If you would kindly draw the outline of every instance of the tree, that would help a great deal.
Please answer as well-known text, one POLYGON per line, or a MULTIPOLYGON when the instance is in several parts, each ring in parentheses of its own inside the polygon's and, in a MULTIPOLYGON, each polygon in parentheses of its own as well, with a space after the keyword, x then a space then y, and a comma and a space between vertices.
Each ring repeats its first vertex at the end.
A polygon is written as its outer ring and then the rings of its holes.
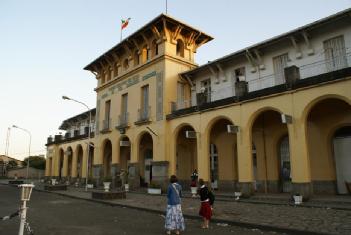
MULTIPOLYGON (((45 169, 46 159, 44 157, 38 156, 30 156, 29 159, 29 166, 33 168, 40 169, 44 170, 45 169)), ((25 158, 24 161, 24 166, 28 166, 27 165, 28 158, 25 158)))
POLYGON ((7 165, 7 170, 17 168, 18 165, 16 161, 14 160, 10 160, 7 165))

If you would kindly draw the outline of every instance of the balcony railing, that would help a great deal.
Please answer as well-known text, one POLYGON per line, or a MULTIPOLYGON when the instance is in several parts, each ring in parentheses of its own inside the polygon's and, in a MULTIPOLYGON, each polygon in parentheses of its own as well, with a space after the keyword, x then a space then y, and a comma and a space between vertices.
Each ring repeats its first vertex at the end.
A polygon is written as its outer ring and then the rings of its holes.
MULTIPOLYGON (((297 80, 301 80, 317 76, 344 69, 350 67, 351 63, 351 48, 346 48, 347 53, 340 56, 328 60, 324 59, 324 53, 320 54, 318 59, 311 63, 297 66, 291 62, 287 68, 293 68, 293 75, 297 80)), ((185 103, 183 107, 175 102, 171 102, 171 113, 180 113, 177 111, 187 111, 196 110, 196 107, 200 107, 204 105, 209 107, 209 104, 217 105, 222 103, 226 100, 231 103, 232 98, 238 99, 243 94, 239 94, 236 85, 238 85, 236 82, 235 86, 218 87, 214 86, 211 91, 211 100, 209 100, 205 93, 197 93, 196 98, 193 103, 189 103, 189 108, 185 103)), ((250 93, 284 84, 288 87, 291 87, 291 81, 290 79, 292 74, 288 71, 284 71, 284 72, 271 74, 252 80, 248 80, 245 86, 241 91, 245 90, 245 93, 250 93), (286 75, 285 72, 288 72, 286 75)))
POLYGON ((122 113, 122 114, 118 116, 118 122, 116 128, 118 129, 127 127, 129 125, 128 121, 129 123, 129 113, 127 112, 126 112, 122 113))
POLYGON ((106 119, 102 121, 102 125, 100 133, 101 132, 107 132, 111 131, 111 119, 106 119))
POLYGON ((136 125, 146 123, 144 122, 148 122, 150 121, 151 107, 149 106, 146 108, 138 109, 138 118, 137 122, 135 122, 136 125))
POLYGON ((170 102, 171 108, 171 110, 172 112, 178 110, 187 108, 191 107, 191 100, 182 100, 184 101, 170 102))
MULTIPOLYGON (((325 60, 327 59, 321 59, 311 63, 299 66, 300 78, 302 79, 322 74, 342 69, 348 67, 351 63, 351 52, 345 54, 338 57, 334 57, 331 59, 325 60)), ((261 77, 258 79, 248 81, 249 87, 249 92, 258 90, 283 84, 285 83, 285 73, 276 73, 270 75, 261 77)))

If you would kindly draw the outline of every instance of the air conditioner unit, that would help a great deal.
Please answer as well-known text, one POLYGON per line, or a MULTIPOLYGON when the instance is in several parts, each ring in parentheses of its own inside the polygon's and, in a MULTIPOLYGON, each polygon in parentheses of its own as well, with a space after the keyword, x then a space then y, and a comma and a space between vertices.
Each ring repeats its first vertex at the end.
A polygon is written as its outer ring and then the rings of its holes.
POLYGON ((128 141, 120 141, 120 145, 121 147, 124 146, 129 147, 130 145, 130 141, 126 140, 128 141))
POLYGON ((246 80, 245 76, 241 75, 236 77, 239 79, 237 80, 241 81, 245 81, 246 80))
POLYGON ((282 123, 287 124, 291 124, 292 122, 292 116, 284 114, 281 114, 281 119, 282 123))
POLYGON ((239 126, 231 125, 227 125, 227 132, 229 133, 233 133, 234 134, 239 132, 239 126))
POLYGON ((185 134, 186 134, 186 138, 195 139, 196 137, 196 132, 194 131, 186 131, 185 134))

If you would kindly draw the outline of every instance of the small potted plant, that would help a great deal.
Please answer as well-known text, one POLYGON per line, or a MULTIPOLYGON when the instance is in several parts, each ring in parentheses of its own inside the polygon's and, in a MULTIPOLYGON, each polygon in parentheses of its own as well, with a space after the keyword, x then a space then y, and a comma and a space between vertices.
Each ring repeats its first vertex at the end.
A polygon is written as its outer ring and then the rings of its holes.
POLYGON ((196 182, 197 181, 193 180, 190 185, 192 197, 196 197, 197 191, 197 187, 196 182))
POLYGON ((296 193, 293 195, 294 203, 296 205, 298 205, 302 204, 303 196, 299 194, 301 193, 296 193))
POLYGON ((109 192, 110 186, 110 185, 112 181, 111 177, 105 177, 103 181, 104 188, 105 192, 109 192))
POLYGON ((129 175, 128 171, 124 171, 122 172, 121 173, 121 178, 123 178, 122 182, 124 182, 124 188, 127 193, 129 190, 129 186, 128 179, 129 175))
POLYGON ((148 186, 148 194, 161 195, 161 188, 160 184, 157 183, 153 181, 152 180, 148 186))
POLYGON ((93 183, 93 179, 89 177, 87 181, 87 186, 85 186, 89 189, 93 189, 94 187, 93 183))

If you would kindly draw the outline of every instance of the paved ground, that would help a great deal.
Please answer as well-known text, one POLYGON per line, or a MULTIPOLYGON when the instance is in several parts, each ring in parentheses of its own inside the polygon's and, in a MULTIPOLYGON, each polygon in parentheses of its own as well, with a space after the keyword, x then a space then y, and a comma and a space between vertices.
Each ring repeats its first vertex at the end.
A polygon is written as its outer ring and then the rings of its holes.
MULTIPOLYGON (((290 203, 273 205, 272 204, 239 202, 228 200, 217 200, 215 204, 215 213, 214 218, 221 222, 244 226, 251 226, 259 228, 261 226, 297 230, 289 233, 295 234, 299 231, 305 231, 317 233, 332 234, 351 234, 351 210, 346 208, 346 210, 334 209, 320 205, 316 208, 310 207, 291 206, 290 203)), ((160 196, 154 196, 138 193, 128 193, 126 200, 115 200, 109 201, 109 203, 153 210, 163 211, 166 203, 166 199, 164 195, 160 196)), ((199 199, 183 198, 182 202, 182 206, 184 214, 192 216, 198 216, 199 199)), ((91 193, 78 188, 71 188, 67 191, 60 191, 62 194, 85 199, 91 199, 91 193)))
MULTIPOLYGON (((123 207, 106 205, 85 200, 74 199, 68 197, 50 193, 34 191, 29 204, 28 219, 30 225, 34 231, 34 235, 84 235, 88 234, 93 235, 125 234, 132 235, 164 234, 163 226, 164 220, 163 214, 159 213, 152 213, 123 207)), ((216 224, 212 223, 210 230, 203 230, 199 228, 200 221, 195 219, 186 219, 186 230, 183 234, 221 234, 225 235, 230 234, 267 235, 284 234, 253 229, 249 229, 223 224, 216 224)), ((0 217, 14 212, 18 208, 19 202, 19 189, 15 187, 0 185, 0 217)), ((0 235, 6 235, 18 234, 19 217, 10 220, 0 221, 0 235)), ((125 202, 133 205, 148 204, 152 201, 159 203, 159 206, 164 206, 162 197, 147 197, 147 200, 143 200, 143 195, 134 195, 132 199, 127 199, 125 202), (141 201, 135 202, 140 199, 141 201)))

